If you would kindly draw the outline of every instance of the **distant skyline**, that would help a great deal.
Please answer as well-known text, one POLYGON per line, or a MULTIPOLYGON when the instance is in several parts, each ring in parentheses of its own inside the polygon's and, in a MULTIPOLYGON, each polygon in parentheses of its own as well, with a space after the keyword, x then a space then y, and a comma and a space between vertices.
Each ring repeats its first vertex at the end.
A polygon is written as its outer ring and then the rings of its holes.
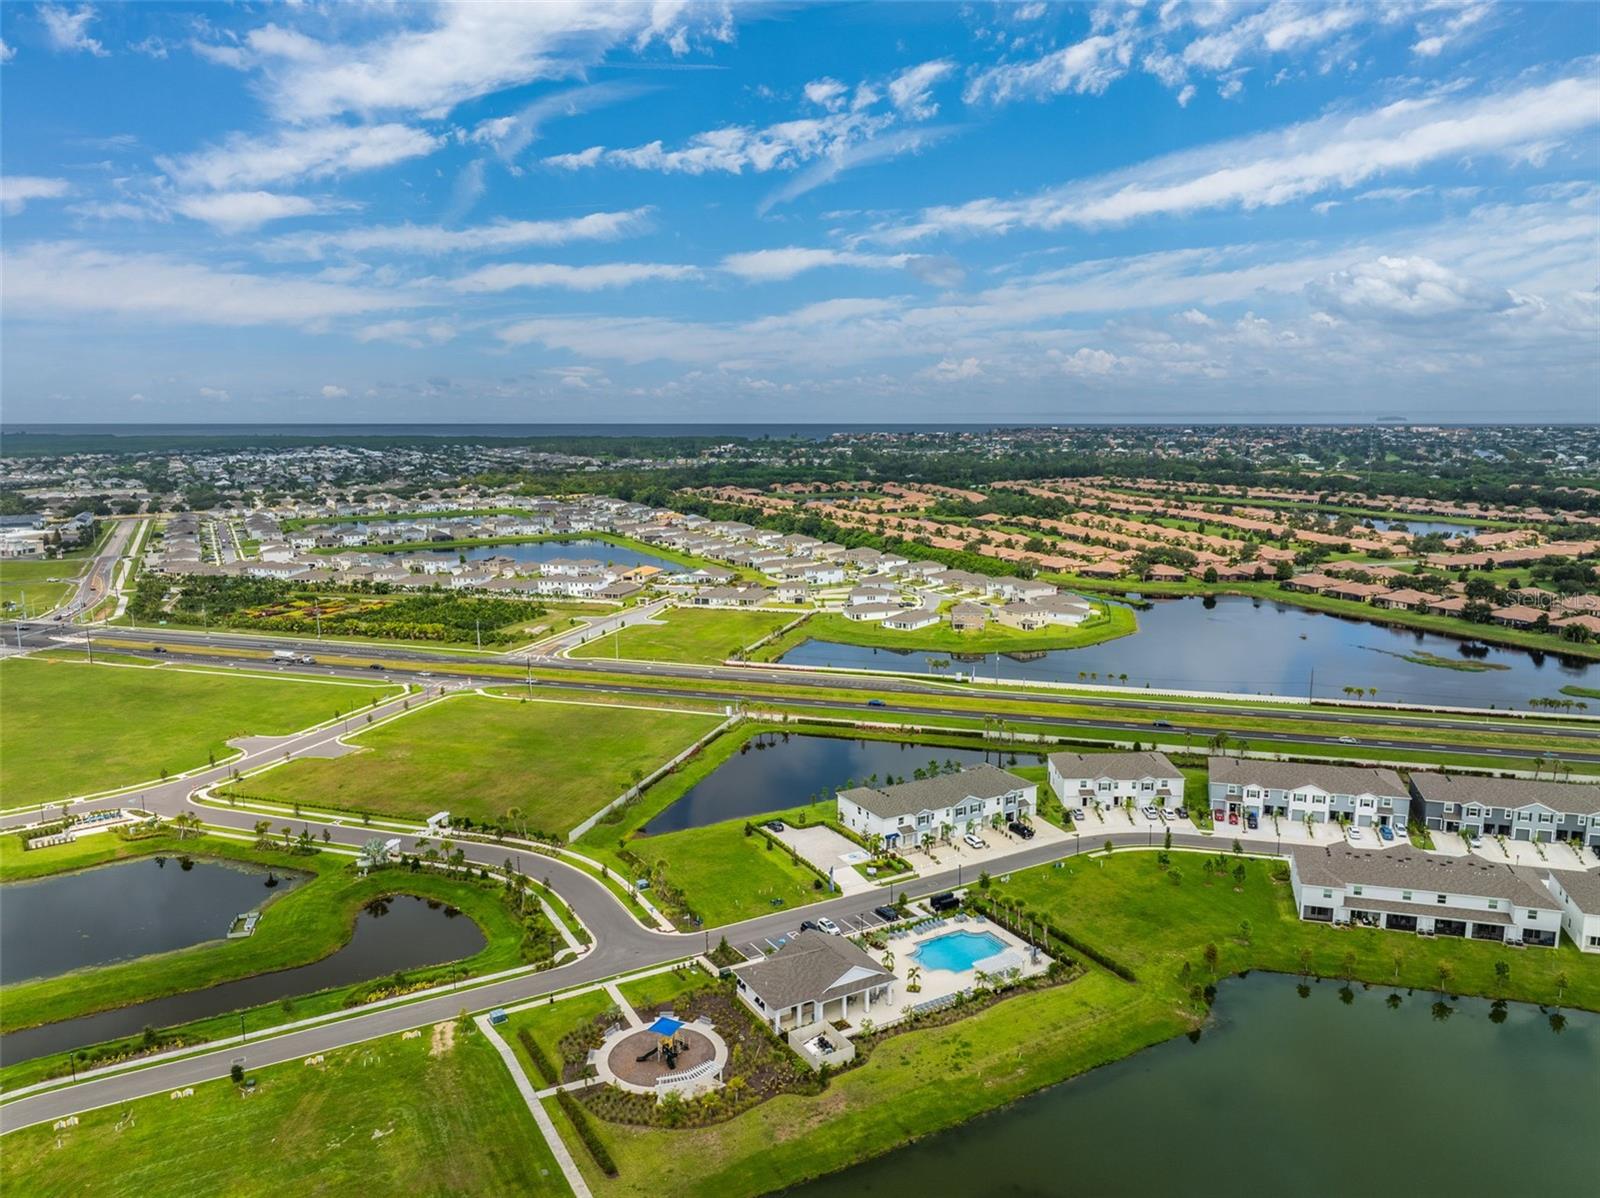
POLYGON ((1449 423, 1600 420, 1600 9, 1589 3, 1514 5, 1462 0, 1207 4, 691 4, 0 5, 0 392, 5 423, 924 424, 1407 420, 1449 423))

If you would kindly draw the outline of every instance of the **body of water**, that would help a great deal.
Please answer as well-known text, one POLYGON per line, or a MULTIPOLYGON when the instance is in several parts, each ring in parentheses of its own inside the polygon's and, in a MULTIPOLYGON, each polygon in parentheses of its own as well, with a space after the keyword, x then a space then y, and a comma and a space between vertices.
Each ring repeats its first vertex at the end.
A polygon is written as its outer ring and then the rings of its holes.
POLYGON ((267 889, 268 871, 256 867, 195 859, 187 869, 176 856, 142 859, 5 886, 0 892, 0 976, 7 985, 156 953, 166 952, 226 936, 235 915, 257 909, 270 898, 293 887, 303 875, 277 873, 278 886, 267 889))
MULTIPOLYGON (((147 1026, 164 1028, 334 987, 369 981, 399 971, 422 968, 468 957, 480 951, 487 941, 472 919, 435 901, 402 894, 369 905, 358 915, 352 937, 341 949, 316 962, 11 1033, 0 1038, 0 1062, 5 1064, 138 1033, 147 1026)), ((265 922, 255 936, 271 936, 271 922, 265 922)))
POLYGON ((1047 1196, 1064 1194, 1140 1198, 1169 1193, 1224 1198, 1260 1193, 1497 1198, 1536 1192, 1565 1177, 1580 1190, 1591 1188, 1600 1096, 1600 1015, 1566 1011, 1556 1033, 1550 1012, 1524 1005, 1460 999, 1436 1006, 1436 995, 1390 991, 1312 984, 1301 999, 1294 978, 1260 974, 1222 984, 1213 1019, 1197 1040, 1178 1038, 872 1161, 787 1192, 790 1198, 927 1198, 931 1195, 1047 1196))
POLYGON ((1479 526, 1455 521, 1422 518, 1397 520, 1374 518, 1369 522, 1377 529, 1381 531, 1389 530, 1397 524, 1403 524, 1410 534, 1418 536, 1439 533, 1448 537, 1471 536, 1483 530, 1479 526))
MULTIPOLYGON (((737 753, 645 825, 646 834, 683 830, 738 818, 750 818, 828 798, 830 791, 876 778, 881 785, 888 777, 909 779, 917 769, 952 761, 964 766, 985 761, 1004 766, 1014 754, 914 743, 771 732, 746 742, 737 753)), ((1038 754, 1024 752, 1015 756, 1022 764, 1037 764, 1038 754)))
POLYGON ((1555 697, 1564 685, 1581 683, 1600 674, 1592 661, 1368 623, 1247 596, 1156 600, 1150 609, 1138 612, 1139 632, 1095 646, 1022 655, 989 654, 953 659, 949 653, 872 648, 808 639, 779 659, 790 664, 915 672, 975 674, 979 681, 1015 679, 1068 682, 1091 681, 1157 688, 1340 698, 1346 686, 1374 688, 1380 701, 1487 706, 1523 705, 1532 697, 1555 697), (1495 668, 1468 672, 1404 660, 1418 653, 1495 668))

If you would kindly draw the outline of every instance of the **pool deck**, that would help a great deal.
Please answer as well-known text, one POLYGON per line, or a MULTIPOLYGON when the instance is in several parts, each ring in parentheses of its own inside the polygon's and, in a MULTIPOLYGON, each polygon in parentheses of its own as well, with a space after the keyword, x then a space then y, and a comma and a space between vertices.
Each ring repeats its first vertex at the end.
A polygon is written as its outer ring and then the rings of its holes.
POLYGON ((1022 977, 1031 977, 1046 972, 1052 960, 999 926, 978 916, 952 916, 916 925, 891 939, 888 950, 893 956, 893 970, 902 981, 898 989, 906 1010, 935 1003, 972 989, 976 984, 975 972, 979 966, 990 965, 991 972, 1008 959, 1020 963, 1022 977), (959 971, 926 968, 917 960, 915 954, 923 945, 954 932, 987 933, 998 939, 1005 947, 993 958, 976 961, 972 967, 959 971), (912 966, 919 966, 921 991, 915 994, 907 990, 905 980, 912 966))

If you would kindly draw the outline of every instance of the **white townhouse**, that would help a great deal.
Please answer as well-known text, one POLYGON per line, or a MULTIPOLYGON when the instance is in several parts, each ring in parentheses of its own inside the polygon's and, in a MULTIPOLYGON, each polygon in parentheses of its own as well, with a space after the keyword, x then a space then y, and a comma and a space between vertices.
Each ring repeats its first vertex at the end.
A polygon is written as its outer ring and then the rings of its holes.
POLYGON ((882 622, 884 627, 897 631, 912 631, 937 624, 940 618, 937 609, 924 607, 903 608, 886 616, 882 622))
POLYGON ((1553 870, 1545 872, 1543 879, 1546 888, 1562 907, 1561 926, 1581 951, 1589 953, 1600 953, 1600 870, 1582 871, 1553 870))
POLYGON ((1390 826, 1403 830, 1408 826, 1409 796, 1405 785, 1394 770, 1291 762, 1261 761, 1215 756, 1208 759, 1208 791, 1213 816, 1234 822, 1253 813, 1259 818, 1274 816, 1299 821, 1327 822, 1332 819, 1345 819, 1359 827, 1390 826))
POLYGON ((863 836, 881 836, 887 848, 907 848, 942 838, 957 831, 973 830, 991 823, 996 814, 1008 820, 1033 813, 1037 800, 1037 784, 989 764, 977 764, 952 773, 881 787, 860 786, 839 792, 836 799, 840 822, 863 836))
POLYGON ((1052 791, 1067 809, 1082 811, 1092 805, 1117 806, 1130 799, 1142 806, 1151 805, 1164 809, 1181 809, 1184 804, 1184 776, 1162 752, 1090 753, 1059 752, 1048 756, 1048 780, 1052 791))
POLYGON ((1474 856, 1452 857, 1407 847, 1390 850, 1359 850, 1342 843, 1324 848, 1294 848, 1289 854, 1291 887, 1300 919, 1520 945, 1556 947, 1561 936, 1563 908, 1535 871, 1514 865, 1490 863, 1474 856))

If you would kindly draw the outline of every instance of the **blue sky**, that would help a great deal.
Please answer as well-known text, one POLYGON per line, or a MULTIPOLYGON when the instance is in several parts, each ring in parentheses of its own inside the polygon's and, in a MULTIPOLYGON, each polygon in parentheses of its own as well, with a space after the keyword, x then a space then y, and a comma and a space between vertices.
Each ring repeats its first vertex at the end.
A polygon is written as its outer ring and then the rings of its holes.
POLYGON ((6 421, 928 421, 1270 418, 1600 419, 1600 21, 1593 3, 1185 3, 1137 5, 967 4, 0 5, 0 194, 4 263, 1 381, 6 421))

